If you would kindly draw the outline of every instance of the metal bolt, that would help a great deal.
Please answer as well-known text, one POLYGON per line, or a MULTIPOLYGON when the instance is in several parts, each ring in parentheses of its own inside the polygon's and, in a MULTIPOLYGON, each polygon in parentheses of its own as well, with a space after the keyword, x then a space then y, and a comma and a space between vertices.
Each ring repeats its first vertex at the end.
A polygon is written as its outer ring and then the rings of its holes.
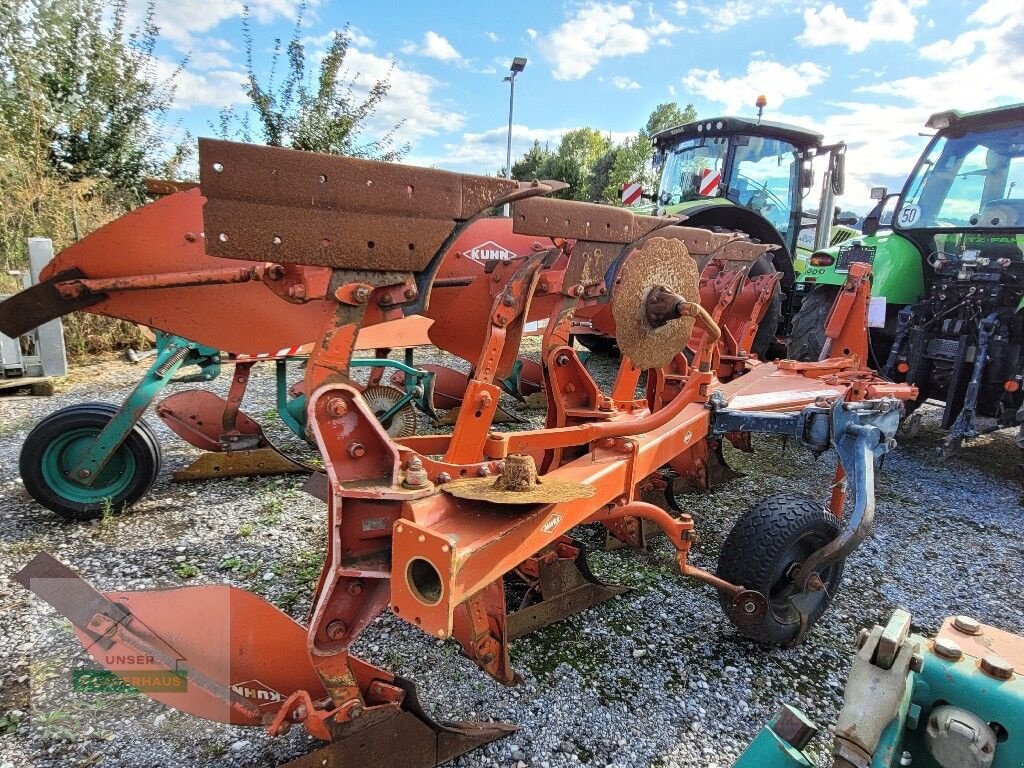
POLYGON ((1014 668, 1007 660, 995 654, 988 654, 981 660, 980 667, 983 672, 994 678, 1001 680, 1009 680, 1013 676, 1014 668))
POLYGON ((959 615, 954 618, 953 627, 959 632, 970 635, 976 635, 981 634, 981 627, 979 622, 974 618, 964 615, 959 615))
POLYGON ((415 288, 410 287, 405 289, 404 295, 407 300, 412 300, 417 296, 417 292, 415 288))
POLYGON ((556 357, 556 363, 559 367, 563 367, 567 365, 569 361, 568 355, 563 354, 556 357))
POLYGON ((366 452, 366 448, 362 443, 355 442, 350 444, 347 451, 350 457, 355 458, 360 458, 364 456, 366 452))
POLYGON ((342 639, 347 634, 348 630, 347 626, 342 620, 333 620, 327 624, 325 632, 330 640, 335 641, 342 639))
POLYGON ((509 293, 505 293, 502 300, 503 305, 507 307, 512 307, 515 303, 515 298, 509 293))
POLYGON ((743 608, 744 612, 748 614, 752 614, 756 612, 757 608, 756 604, 752 600, 748 600, 743 604, 743 608))
POLYGON ((856 643, 857 648, 861 649, 867 641, 870 635, 870 631, 866 628, 862 628, 857 634, 856 643))
POLYGON ((361 303, 366 301, 369 297, 370 293, 370 289, 365 286, 358 286, 353 292, 353 298, 357 301, 361 303))
POLYGON ((487 477, 491 475, 491 469, 487 466, 481 466, 478 471, 479 477, 487 477))
POLYGON ((354 581, 350 583, 347 589, 348 593, 353 596, 358 595, 363 591, 363 585, 361 581, 354 581))
POLYGON ((341 416, 347 413, 348 407, 345 401, 339 398, 335 398, 328 403, 328 409, 331 414, 335 416, 341 416))
POLYGON ((403 485, 408 488, 416 489, 426 487, 429 483, 429 479, 427 474, 423 467, 422 461, 418 456, 414 456, 409 460, 403 481, 403 485))
POLYGON ((934 642, 934 652, 940 657, 954 661, 959 660, 963 654, 961 647, 955 641, 942 637, 937 637, 934 642))
POLYGON ((392 304, 394 300, 391 294, 388 293, 381 297, 380 302, 381 305, 388 305, 392 304))
POLYGON ((300 299, 305 297, 306 293, 304 285, 300 284, 296 284, 288 287, 288 297, 296 299, 300 299))
POLYGON ((91 472, 87 469, 82 469, 78 471, 78 476, 82 478, 87 478, 91 476, 91 472))
POLYGON ((185 235, 185 240, 190 243, 195 242, 197 238, 196 238, 195 234, 191 232, 187 232, 185 235))
POLYGON ((437 482, 442 484, 451 481, 451 475, 446 472, 440 472, 437 477, 437 482))
POLYGON ((908 751, 904 751, 901 756, 900 761, 900 766, 910 766, 912 763, 912 754, 908 751))

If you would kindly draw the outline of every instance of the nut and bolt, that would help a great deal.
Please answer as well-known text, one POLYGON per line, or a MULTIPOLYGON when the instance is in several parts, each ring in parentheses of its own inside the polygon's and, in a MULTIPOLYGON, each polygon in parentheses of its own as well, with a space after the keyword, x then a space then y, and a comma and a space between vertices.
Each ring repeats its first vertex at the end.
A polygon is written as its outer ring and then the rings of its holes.
POLYGON ((364 445, 358 442, 355 442, 350 444, 347 450, 348 454, 351 458, 362 458, 366 453, 366 449, 364 445))
POLYGON ((429 479, 426 471, 423 466, 422 461, 419 457, 414 456, 409 460, 403 481, 403 485, 408 488, 414 489, 423 488, 429 484, 429 479))
POLYGON ((555 361, 557 366, 562 367, 566 366, 569 362, 568 356, 564 354, 557 356, 555 361))
POLYGON ((78 476, 81 478, 87 478, 91 476, 91 472, 87 469, 82 469, 78 471, 78 476))
POLYGON ((437 482, 441 484, 449 482, 452 479, 450 474, 446 472, 440 472, 437 477, 437 482))
POLYGON ((512 307, 515 303, 515 298, 509 293, 505 293, 502 299, 503 305, 507 307, 512 307))
POLYGON ((416 298, 417 294, 417 290, 413 287, 405 288, 404 296, 407 300, 411 300, 416 298))
POLYGON ((357 580, 349 584, 347 590, 350 595, 355 596, 360 594, 363 590, 363 583, 357 580))
POLYGON ((489 467, 485 465, 480 467, 478 471, 479 477, 487 477, 491 475, 491 471, 489 467))
POLYGON ((1005 659, 995 654, 989 654, 982 659, 980 665, 981 671, 990 676, 996 679, 1003 680, 1009 680, 1013 676, 1014 670, 1013 666, 1005 659))
POLYGON ((327 626, 325 631, 328 638, 333 641, 339 640, 345 637, 348 631, 347 625, 342 620, 332 620, 327 626))
POLYGON ((383 306, 387 305, 391 305, 394 301, 393 296, 389 293, 382 296, 379 303, 383 306))
POLYGON ((367 301, 370 295, 370 289, 365 286, 358 286, 353 292, 353 298, 357 301, 361 303, 367 301))
POLYGON ((934 652, 939 656, 948 660, 957 661, 962 657, 963 653, 961 647, 955 641, 942 637, 937 637, 934 641, 934 652))
POLYGON ((747 600, 743 605, 743 611, 747 614, 752 614, 756 612, 757 608, 756 603, 752 600, 747 600))
POLYGON ((904 751, 901 756, 899 763, 901 767, 910 766, 913 760, 911 753, 908 751, 904 751))
POLYGON ((187 232, 185 235, 185 240, 190 243, 191 243, 195 242, 197 238, 196 238, 195 234, 191 232, 187 232))
POLYGON ((306 294, 305 286, 301 284, 296 284, 289 287, 287 293, 290 298, 297 299, 305 298, 306 294))
POLYGON ((348 406, 344 400, 339 398, 334 398, 328 404, 328 409, 331 414, 335 416, 342 416, 346 414, 348 410, 348 406))
POLYGON ((981 624, 975 619, 965 615, 959 615, 954 618, 953 625, 954 629, 964 634, 971 635, 977 635, 981 634, 981 624))

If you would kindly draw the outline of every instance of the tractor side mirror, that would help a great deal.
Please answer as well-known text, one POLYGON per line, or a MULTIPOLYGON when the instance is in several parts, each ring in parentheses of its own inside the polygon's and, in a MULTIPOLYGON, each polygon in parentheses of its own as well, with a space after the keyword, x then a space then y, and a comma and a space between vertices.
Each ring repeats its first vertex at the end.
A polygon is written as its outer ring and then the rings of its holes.
POLYGON ((840 153, 835 155, 835 163, 833 171, 832 180, 833 193, 837 196, 842 196, 845 191, 845 153, 840 153))
POLYGON ((812 166, 807 162, 801 166, 800 184, 803 189, 811 189, 814 184, 814 171, 812 166))
POLYGON ((886 187, 882 186, 883 187, 872 187, 870 191, 870 198, 874 200, 883 200, 887 197, 888 193, 886 187))
MULTIPOLYGON (((889 203, 896 200, 899 196, 897 193, 885 195, 865 218, 861 229, 864 234, 870 236, 875 235, 882 227, 891 225, 893 210, 887 211, 886 209, 889 203)), ((874 198, 875 187, 872 190, 872 197, 874 198)))

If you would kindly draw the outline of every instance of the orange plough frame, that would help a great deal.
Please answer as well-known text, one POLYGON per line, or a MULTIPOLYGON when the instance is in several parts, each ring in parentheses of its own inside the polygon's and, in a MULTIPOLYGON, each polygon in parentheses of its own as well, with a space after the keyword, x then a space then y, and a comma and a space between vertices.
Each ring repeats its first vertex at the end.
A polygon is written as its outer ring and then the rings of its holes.
MULTIPOLYGON (((104 667, 111 648, 141 654, 148 670, 189 669, 189 690, 158 697, 170 706, 223 722, 267 726, 276 734, 297 723, 327 742, 337 765, 389 765, 387 754, 365 756, 366 747, 415 731, 423 752, 415 765, 433 765, 508 731, 465 724, 436 725, 420 711, 410 684, 349 654, 351 644, 385 610, 438 639, 455 640, 488 676, 512 685, 504 579, 579 553, 566 534, 583 523, 601 523, 618 534, 640 519, 660 527, 676 551, 680 571, 728 595, 739 612, 757 613, 764 596, 702 570, 687 560, 698 534, 692 516, 649 501, 651 488, 664 489, 669 467, 707 485, 706 456, 724 437, 742 444, 752 432, 791 428, 817 451, 834 446, 841 460, 829 503, 836 515, 844 513, 844 470, 858 489, 851 535, 813 554, 807 563, 841 559, 870 528, 872 459, 889 448, 899 402, 916 396, 912 388, 885 382, 865 367, 863 336, 869 270, 858 269, 829 321, 828 336, 845 354, 813 363, 763 363, 744 354, 772 280, 737 305, 733 294, 766 246, 615 208, 543 198, 557 183, 523 183, 203 139, 200 143, 201 188, 172 194, 102 229, 58 256, 37 293, 33 319, 61 314, 61 303, 133 320, 213 346, 249 354, 313 342, 305 379, 310 427, 328 474, 327 551, 307 627, 253 596, 228 587, 194 587, 150 593, 98 593, 53 559, 40 555, 18 578, 70 617, 82 641, 104 667), (390 439, 348 376, 352 353, 363 330, 414 315, 431 319, 430 341, 472 363, 472 371, 452 434, 390 439), (580 307, 605 308, 616 301, 644 312, 652 331, 672 323, 696 324, 660 367, 648 370, 646 394, 636 392, 643 371, 631 362, 627 343, 615 385, 606 394, 581 363, 571 344, 572 321, 580 307), (696 275, 711 268, 718 289, 668 296, 669 315, 643 309, 656 284, 631 295, 617 277, 654 237, 677 241, 696 275), (512 432, 491 429, 501 392, 498 382, 512 370, 526 326, 543 329, 540 359, 548 408, 545 428, 512 432), (588 487, 588 496, 543 501, 526 486, 520 504, 461 499, 444 489, 455 478, 501 478, 508 456, 530 455, 541 472, 535 485, 557 480, 588 487), (511 202, 512 220, 488 219, 487 211, 511 202)), ((816 567, 798 572, 806 593, 822 588, 816 567)), ((0 305, 0 326, 12 324, 0 305)))

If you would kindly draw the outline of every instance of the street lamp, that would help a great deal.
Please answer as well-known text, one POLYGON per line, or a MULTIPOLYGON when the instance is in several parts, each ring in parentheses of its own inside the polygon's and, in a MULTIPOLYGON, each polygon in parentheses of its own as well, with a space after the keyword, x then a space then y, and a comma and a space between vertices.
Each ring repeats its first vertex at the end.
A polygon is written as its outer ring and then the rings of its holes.
MULTIPOLYGON (((510 66, 510 74, 502 80, 510 83, 510 95, 506 159, 505 174, 507 179, 512 179, 511 166, 511 152, 514 98, 514 85, 516 76, 524 70, 527 62, 526 57, 515 57, 510 66)), ((510 216, 510 207, 507 203, 504 207, 504 216, 510 216)))

